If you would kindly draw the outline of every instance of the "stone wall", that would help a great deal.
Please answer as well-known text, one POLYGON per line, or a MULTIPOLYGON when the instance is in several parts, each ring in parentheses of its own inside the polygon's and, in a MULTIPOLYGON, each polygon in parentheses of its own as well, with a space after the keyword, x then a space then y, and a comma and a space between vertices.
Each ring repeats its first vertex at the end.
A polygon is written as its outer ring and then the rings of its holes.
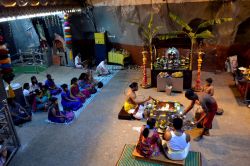
MULTIPOLYGON (((181 30, 181 27, 174 22, 172 22, 168 15, 169 12, 176 14, 188 23, 192 22, 192 20, 198 19, 207 20, 215 18, 228 17, 232 17, 234 21, 211 27, 212 31, 215 36, 215 39, 205 40, 206 50, 207 55, 204 60, 203 70, 211 71, 218 70, 223 70, 226 57, 230 55, 228 52, 229 48, 234 49, 231 46, 235 44, 237 38, 237 45, 245 46, 249 39, 249 37, 244 36, 250 33, 249 24, 248 24, 250 16, 250 1, 219 1, 197 2, 173 3, 157 3, 152 4, 146 3, 138 5, 122 5, 116 4, 104 6, 105 3, 95 6, 93 12, 95 17, 94 18, 98 31, 106 31, 108 35, 108 39, 111 43, 115 43, 116 47, 128 49, 132 56, 134 63, 141 65, 141 55, 137 55, 142 51, 143 41, 141 37, 137 26, 131 24, 127 21, 132 20, 145 24, 149 21, 150 12, 155 12, 154 25, 161 25, 165 27, 159 33, 165 33, 177 30, 181 30), (213 63, 215 60, 218 63, 215 68, 213 63), (239 32, 238 29, 245 32, 239 32), (240 25, 244 23, 244 26, 240 25)), ((74 32, 74 34, 79 34, 78 37, 84 32, 94 31, 93 25, 86 15, 82 15, 79 25, 73 25, 78 26, 74 32)), ((239 55, 239 59, 243 55, 248 61, 245 65, 249 65, 250 61, 245 54, 250 51, 242 49, 247 52, 242 52, 232 51, 239 55)), ((98 0, 93 2, 94 4, 98 4, 98 0)))

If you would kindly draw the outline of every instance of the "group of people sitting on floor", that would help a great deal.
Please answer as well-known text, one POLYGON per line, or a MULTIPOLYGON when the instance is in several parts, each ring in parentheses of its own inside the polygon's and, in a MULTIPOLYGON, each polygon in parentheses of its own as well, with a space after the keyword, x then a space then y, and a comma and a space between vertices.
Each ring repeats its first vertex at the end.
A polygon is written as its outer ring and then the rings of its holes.
MULTIPOLYGON (((107 67, 107 61, 106 59, 102 61, 101 61, 96 68, 96 72, 98 76, 109 75, 110 73, 110 72, 107 67)), ((81 69, 87 69, 88 67, 88 62, 87 60, 83 61, 81 59, 81 55, 80 53, 78 54, 77 55, 74 60, 75 66, 76 68, 81 69)))
POLYGON ((142 126, 141 131, 139 138, 139 140, 137 144, 136 149, 140 154, 141 155, 147 158, 160 155, 161 149, 162 149, 164 154, 170 159, 173 160, 184 160, 187 156, 189 151, 190 145, 190 135, 186 133, 182 130, 183 122, 182 118, 177 118, 173 119, 173 130, 171 130, 167 129, 163 135, 163 136, 162 140, 159 135, 155 126, 156 120, 150 117, 147 121, 147 125, 142 126))
POLYGON ((23 88, 23 94, 25 98, 26 105, 25 108, 19 104, 15 102, 14 98, 8 98, 8 103, 12 118, 15 125, 19 125, 26 122, 31 120, 32 115, 31 112, 36 112, 40 111, 44 112, 48 112, 48 119, 53 122, 60 123, 68 123, 74 119, 74 115, 73 111, 77 111, 80 107, 81 108, 86 99, 90 97, 92 93, 93 94, 97 92, 97 88, 102 88, 103 84, 102 82, 98 82, 93 79, 91 72, 86 73, 82 73, 79 77, 79 79, 75 77, 71 79, 71 84, 69 89, 67 84, 62 84, 60 87, 56 85, 50 74, 47 74, 47 79, 44 84, 38 81, 36 77, 34 76, 31 77, 31 83, 24 83, 23 88), (59 108, 57 95, 61 94, 61 103, 63 108, 62 112, 59 108))
MULTIPOLYGON (((181 118, 175 118, 173 121, 173 130, 166 130, 163 136, 163 140, 161 140, 159 136, 155 127, 156 119, 149 118, 147 121, 147 125, 142 127, 137 147, 138 152, 145 157, 150 157, 158 154, 159 150, 158 144, 162 146, 167 157, 173 160, 181 160, 185 159, 188 153, 189 148, 190 136, 183 131, 182 128, 183 122, 181 118)), ((200 115, 198 116, 195 115, 194 119, 194 123, 198 128, 202 128, 201 134, 194 140, 198 141, 203 138, 204 135, 209 136, 210 135, 209 131, 212 127, 212 122, 216 113, 218 113, 218 108, 216 100, 212 97, 214 93, 214 89, 212 85, 212 80, 213 79, 209 78, 205 81, 207 82, 203 88, 202 92, 197 93, 192 90, 188 90, 184 93, 186 98, 191 101, 190 105, 186 108, 182 114, 185 115, 192 109, 196 107, 200 111, 195 112, 200 115)), ((149 97, 144 100, 138 100, 135 92, 138 91, 138 85, 135 81, 129 85, 129 89, 126 94, 126 100, 124 104, 124 110, 130 114, 136 119, 142 119, 147 117, 147 113, 144 108, 144 104, 153 98, 149 96, 149 97)))

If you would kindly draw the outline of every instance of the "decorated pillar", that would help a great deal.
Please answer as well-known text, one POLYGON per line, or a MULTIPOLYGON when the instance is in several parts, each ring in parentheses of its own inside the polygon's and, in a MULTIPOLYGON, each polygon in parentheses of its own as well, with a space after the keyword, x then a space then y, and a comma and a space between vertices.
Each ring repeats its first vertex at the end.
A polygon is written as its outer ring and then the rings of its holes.
MULTIPOLYGON (((65 13, 64 18, 64 28, 65 40, 67 51, 68 54, 69 52, 69 57, 70 61, 73 61, 73 57, 72 44, 72 37, 71 33, 70 24, 68 20, 68 16, 69 17, 67 13, 65 13)), ((67 63, 67 60, 66 61, 67 63)))
POLYGON ((147 51, 143 51, 142 53, 143 57, 143 77, 141 85, 142 88, 149 88, 150 86, 147 81, 147 67, 146 69, 147 62, 147 58, 148 52, 147 51))
MULTIPOLYGON (((3 38, 4 37, 0 36, 0 66, 1 74, 0 72, 1 77, 0 81, 1 81, 0 85, 1 90, 0 91, 6 91, 2 88, 4 88, 3 83, 2 81, 4 80, 8 85, 7 97, 9 97, 14 98, 15 96, 14 92, 11 86, 10 85, 11 81, 13 80, 14 76, 13 70, 11 64, 11 60, 9 56, 9 52, 5 45, 4 46, 3 38)), ((6 98, 6 93, 1 93, 1 97, 0 99, 2 100, 6 98)))
POLYGON ((202 57, 204 53, 205 52, 199 51, 198 54, 198 62, 197 77, 195 87, 195 91, 201 91, 202 90, 201 83, 201 77, 200 79, 201 75, 201 71, 202 63, 203 59, 202 61, 202 57))

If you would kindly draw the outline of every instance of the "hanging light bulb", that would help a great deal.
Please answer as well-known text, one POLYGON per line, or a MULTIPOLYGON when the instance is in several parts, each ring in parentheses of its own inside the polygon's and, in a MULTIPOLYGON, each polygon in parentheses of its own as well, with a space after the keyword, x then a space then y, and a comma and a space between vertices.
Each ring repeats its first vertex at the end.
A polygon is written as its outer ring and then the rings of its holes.
POLYGON ((40 4, 43 6, 47 6, 48 4, 48 0, 40 0, 40 4))
POLYGON ((1 0, 0 3, 5 7, 12 7, 16 6, 16 1, 14 0, 1 0))
POLYGON ((33 6, 38 6, 40 4, 39 0, 30 0, 30 5, 33 6))
POLYGON ((49 4, 52 5, 56 5, 56 0, 49 0, 49 4))
POLYGON ((27 6, 28 4, 28 0, 17 0, 17 5, 22 7, 23 6, 27 6))

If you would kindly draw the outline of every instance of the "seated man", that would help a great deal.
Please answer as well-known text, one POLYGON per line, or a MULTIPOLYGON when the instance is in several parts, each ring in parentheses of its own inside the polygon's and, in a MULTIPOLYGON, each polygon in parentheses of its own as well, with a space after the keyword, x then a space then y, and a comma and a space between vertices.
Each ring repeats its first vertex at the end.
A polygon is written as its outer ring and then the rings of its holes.
POLYGON ((190 145, 190 135, 187 134, 183 132, 182 128, 183 124, 183 120, 180 118, 176 118, 174 119, 173 120, 173 125, 174 129, 173 131, 167 130, 165 131, 163 138, 166 140, 162 140, 162 141, 164 152, 169 159, 174 160, 184 160, 187 156, 189 151, 190 145))
POLYGON ((19 125, 29 121, 31 121, 32 117, 30 116, 32 115, 31 112, 30 112, 25 109, 19 104, 15 102, 13 98, 7 98, 7 101, 10 113, 11 113, 11 116, 13 120, 14 125, 19 125))
POLYGON ((134 92, 138 91, 138 83, 134 82, 129 85, 130 89, 127 91, 126 96, 127 98, 124 104, 124 110, 130 114, 131 114, 137 119, 142 119, 144 114, 144 107, 141 105, 148 101, 152 99, 150 96, 146 99, 142 101, 138 101, 136 98, 136 93, 134 92))
POLYGON ((98 76, 105 75, 111 74, 110 73, 110 72, 107 67, 106 64, 107 64, 107 60, 105 58, 105 60, 100 62, 100 63, 96 68, 96 72, 98 76))
POLYGON ((87 60, 86 60, 82 62, 81 59, 81 54, 80 53, 76 55, 78 56, 75 57, 75 67, 78 68, 82 69, 83 68, 87 68, 86 64, 87 62, 87 60))

